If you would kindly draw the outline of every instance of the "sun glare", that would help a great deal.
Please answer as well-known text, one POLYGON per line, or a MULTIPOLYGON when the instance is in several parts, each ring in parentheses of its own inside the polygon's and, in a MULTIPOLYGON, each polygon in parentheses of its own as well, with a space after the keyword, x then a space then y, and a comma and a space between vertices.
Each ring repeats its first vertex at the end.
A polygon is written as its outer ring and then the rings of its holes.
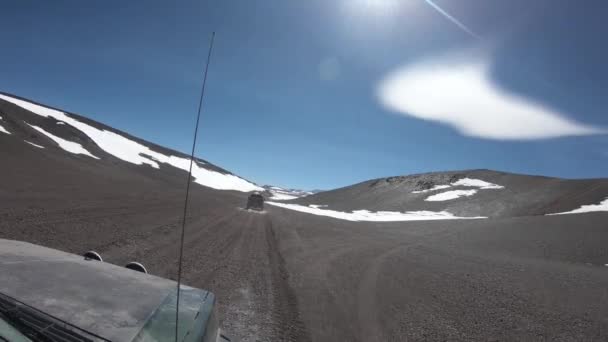
POLYGON ((362 9, 367 10, 385 12, 392 10, 396 8, 400 0, 357 0, 358 5, 362 7, 362 9))
POLYGON ((397 8, 401 0, 348 0, 347 2, 349 6, 353 10, 364 13, 369 14, 379 14, 384 15, 389 14, 397 8))

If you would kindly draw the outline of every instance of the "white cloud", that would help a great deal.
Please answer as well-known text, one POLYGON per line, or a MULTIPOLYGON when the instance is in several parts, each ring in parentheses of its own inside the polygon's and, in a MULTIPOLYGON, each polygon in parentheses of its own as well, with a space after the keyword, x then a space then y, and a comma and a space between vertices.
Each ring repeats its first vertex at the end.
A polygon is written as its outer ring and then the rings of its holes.
POLYGON ((517 95, 509 93, 492 83, 489 74, 489 64, 478 58, 462 59, 451 56, 406 66, 391 73, 379 84, 377 90, 380 103, 387 109, 421 119, 435 121, 452 126, 464 135, 481 138, 501 140, 527 140, 552 138, 566 136, 577 136, 607 133, 606 129, 602 129, 576 122, 548 107, 517 95))

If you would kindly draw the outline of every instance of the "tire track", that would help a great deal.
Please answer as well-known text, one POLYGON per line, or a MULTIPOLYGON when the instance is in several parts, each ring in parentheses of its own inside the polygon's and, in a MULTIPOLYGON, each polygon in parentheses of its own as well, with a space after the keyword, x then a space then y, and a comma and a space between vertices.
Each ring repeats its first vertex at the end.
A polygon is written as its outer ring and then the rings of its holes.
POLYGON ((361 341, 381 341, 386 340, 381 328, 378 323, 377 303, 376 299, 377 285, 377 281, 383 264, 387 257, 404 248, 401 244, 381 254, 375 258, 366 269, 362 278, 358 285, 357 294, 358 299, 357 304, 357 315, 361 341))
POLYGON ((279 322, 277 335, 281 341, 311 341, 310 336, 305 326, 299 316, 298 302, 294 291, 289 284, 289 274, 286 267, 285 262, 280 252, 278 241, 271 219, 267 218, 265 232, 272 275, 272 281, 274 293, 274 303, 273 314, 275 318, 279 322))

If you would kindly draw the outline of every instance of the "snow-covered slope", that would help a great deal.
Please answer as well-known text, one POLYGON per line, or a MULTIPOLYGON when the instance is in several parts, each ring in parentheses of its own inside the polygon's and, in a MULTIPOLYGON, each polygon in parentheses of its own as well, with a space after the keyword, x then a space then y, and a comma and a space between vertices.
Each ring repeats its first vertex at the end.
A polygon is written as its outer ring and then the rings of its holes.
POLYGON ((10 135, 11 133, 4 128, 1 123, 2 119, 1 115, 0 118, 0 133, 8 134, 10 135))
POLYGON ((606 198, 598 204, 595 204, 583 205, 579 208, 570 211, 558 213, 553 213, 547 215, 554 215, 577 214, 583 213, 598 212, 608 212, 608 198, 606 198))
POLYGON ((350 212, 344 212, 327 209, 323 209, 318 205, 308 205, 308 206, 293 204, 273 202, 269 201, 267 204, 296 211, 307 213, 320 216, 324 216, 343 220, 352 221, 385 222, 410 221, 446 220, 453 219, 481 219, 486 217, 458 217, 446 211, 437 212, 429 211, 412 211, 404 212, 382 211, 372 212, 368 210, 357 210, 350 212))
MULTIPOLYGON (((568 180, 544 177, 520 175, 484 170, 440 172, 376 179, 338 189, 318 193, 270 186, 261 187, 204 160, 197 159, 193 167, 193 181, 210 189, 239 191, 234 193, 222 192, 242 198, 243 206, 246 198, 244 192, 259 191, 269 200, 269 205, 316 215, 353 221, 400 221, 543 215, 562 213, 573 214, 607 210, 608 179, 584 180, 568 180)), ((187 155, 148 142, 81 116, 46 106, 8 94, 0 94, 0 148, 4 154, 32 168, 48 169, 47 163, 54 165, 58 178, 68 173, 60 170, 69 164, 72 169, 68 172, 90 172, 82 177, 82 183, 114 184, 119 179, 134 179, 151 184, 160 183, 176 188, 182 188, 189 162, 187 155)), ((32 171, 26 182, 32 186, 38 182, 39 174, 32 171)), ((12 174, 23 169, 13 168, 12 174)), ((85 195, 89 189, 79 189, 85 195)))
MULTIPOLYGON (((5 111, 0 132, 12 134, 14 139, 20 139, 14 132, 18 130, 22 133, 21 138, 24 142, 26 137, 39 136, 40 142, 44 140, 45 144, 34 144, 38 146, 50 146, 54 145, 68 153, 104 160, 114 158, 127 163, 157 169, 169 167, 184 171, 188 170, 190 163, 188 156, 178 152, 162 148, 133 137, 111 128, 84 118, 13 96, 5 94, 0 94, 0 102, 5 102, 13 105, 3 106, 5 111), (18 106, 27 112, 15 110, 14 106, 18 106), (7 129, 9 125, 13 126, 11 132, 7 129), (92 152, 93 148, 102 152, 92 152), (34 131, 28 131, 28 127, 34 131), (88 147, 83 146, 84 142, 88 147)), ((220 190, 234 190, 244 192, 265 190, 255 184, 208 163, 198 160, 193 166, 192 173, 194 182, 207 187, 220 190)))
MULTIPOLYGON (((80 144, 63 139, 52 134, 39 127, 32 125, 27 124, 31 127, 49 138, 59 145, 59 147, 66 151, 70 153, 76 154, 80 154, 88 156, 95 159, 100 159, 93 155, 88 151, 81 146, 80 144)), ((24 141, 27 143, 31 143, 32 142, 24 141)))
POLYGON ((275 186, 266 185, 262 187, 264 187, 269 195, 269 199, 279 201, 291 200, 308 196, 313 194, 313 192, 294 189, 287 189, 275 186))
POLYGON ((288 204, 296 204, 308 209, 312 205, 317 206, 322 205, 325 210, 346 213, 353 213, 357 211, 405 213, 416 212, 448 213, 455 217, 500 217, 542 215, 554 213, 577 213, 605 208, 602 201, 608 196, 608 179, 569 180, 545 177, 522 175, 486 170, 469 170, 465 171, 441 172, 384 178, 372 180, 334 190, 328 191, 289 201, 288 204))

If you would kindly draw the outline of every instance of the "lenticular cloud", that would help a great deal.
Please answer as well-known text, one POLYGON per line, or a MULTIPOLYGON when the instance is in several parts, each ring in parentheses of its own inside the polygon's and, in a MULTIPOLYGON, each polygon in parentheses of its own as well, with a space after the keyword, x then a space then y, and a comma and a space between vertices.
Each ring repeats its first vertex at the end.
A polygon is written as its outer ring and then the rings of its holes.
POLYGON ((460 59, 444 58, 435 61, 409 65, 390 73, 379 85, 377 89, 379 101, 385 108, 405 115, 427 120, 435 121, 452 126, 464 135, 495 140, 527 140, 598 134, 605 134, 606 130, 576 122, 552 109, 520 96, 509 93, 493 84, 489 76, 489 65, 481 61, 464 61, 460 59))

